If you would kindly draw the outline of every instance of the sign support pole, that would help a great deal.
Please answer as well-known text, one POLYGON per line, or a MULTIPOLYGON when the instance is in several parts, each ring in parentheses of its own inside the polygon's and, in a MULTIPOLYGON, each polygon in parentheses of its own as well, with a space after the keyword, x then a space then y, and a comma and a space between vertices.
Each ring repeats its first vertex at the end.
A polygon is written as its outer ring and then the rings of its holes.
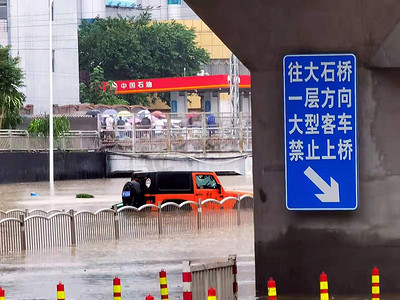
POLYGON ((54 194, 54 143, 53 120, 53 37, 52 18, 53 0, 49 0, 49 103, 50 107, 49 114, 49 173, 50 195, 53 196, 54 194))

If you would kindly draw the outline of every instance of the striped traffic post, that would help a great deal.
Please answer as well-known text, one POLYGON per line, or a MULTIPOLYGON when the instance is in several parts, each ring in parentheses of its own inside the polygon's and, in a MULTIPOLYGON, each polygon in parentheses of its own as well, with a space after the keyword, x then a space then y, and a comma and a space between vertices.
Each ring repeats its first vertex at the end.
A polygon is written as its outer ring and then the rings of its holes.
POLYGON ((145 299, 146 300, 154 300, 154 297, 153 296, 149 294, 145 299))
POLYGON ((276 284, 272 277, 271 277, 268 282, 268 299, 271 300, 276 300, 277 298, 276 284))
POLYGON ((379 300, 380 298, 380 282, 379 269, 375 267, 372 271, 372 300, 379 300))
POLYGON ((121 282, 119 278, 117 277, 115 277, 113 281, 113 299, 116 300, 121 300, 121 282))
POLYGON ((64 286, 60 281, 59 284, 57 286, 57 300, 65 300, 65 293, 64 286))
POLYGON ((0 286, 0 300, 5 300, 5 292, 0 286))
POLYGON ((328 279, 326 274, 324 273, 326 272, 322 272, 320 276, 320 300, 329 300, 328 285, 328 279))
POLYGON ((183 270, 182 274, 183 286, 183 300, 192 300, 192 293, 191 289, 192 279, 192 275, 190 269, 190 262, 188 261, 183 261, 183 270))
POLYGON ((217 300, 216 294, 216 290, 211 286, 211 287, 208 291, 208 296, 207 300, 217 300))
POLYGON ((167 280, 167 276, 166 271, 162 269, 160 273, 159 272, 160 282, 160 289, 161 299, 166 299, 168 300, 168 293, 167 280))

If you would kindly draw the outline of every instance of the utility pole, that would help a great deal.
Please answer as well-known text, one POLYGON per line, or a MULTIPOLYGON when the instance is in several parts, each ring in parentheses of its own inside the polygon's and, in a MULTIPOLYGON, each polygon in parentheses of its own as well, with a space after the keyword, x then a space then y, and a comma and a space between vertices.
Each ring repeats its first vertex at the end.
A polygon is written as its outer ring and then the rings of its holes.
POLYGON ((49 0, 49 103, 50 107, 49 116, 49 173, 50 195, 53 196, 54 194, 54 143, 53 120, 53 30, 52 26, 53 16, 53 0, 49 0))
POLYGON ((231 104, 232 118, 232 122, 234 128, 238 125, 239 115, 239 85, 240 81, 239 72, 239 65, 237 57, 232 53, 231 52, 230 63, 230 73, 229 77, 230 89, 231 104))

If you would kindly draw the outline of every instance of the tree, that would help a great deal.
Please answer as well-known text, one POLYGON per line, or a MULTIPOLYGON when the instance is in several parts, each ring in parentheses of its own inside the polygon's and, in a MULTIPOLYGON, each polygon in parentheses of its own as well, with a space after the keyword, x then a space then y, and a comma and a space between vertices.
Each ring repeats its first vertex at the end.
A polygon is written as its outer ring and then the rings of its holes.
MULTIPOLYGON (((151 21, 149 13, 144 13, 138 18, 119 18, 96 19, 93 23, 83 22, 79 31, 79 54, 81 71, 90 72, 97 66, 101 66, 104 70, 105 78, 114 80, 158 78, 183 76, 184 70, 188 76, 197 74, 200 70, 202 64, 206 64, 210 60, 207 52, 196 44, 194 29, 190 29, 174 21, 168 22, 161 22, 151 21)), ((143 96, 129 95, 128 99, 132 102, 143 96)), ((168 102, 167 98, 163 97, 164 101, 168 102)))
POLYGON ((5 129, 14 128, 23 121, 20 115, 20 109, 22 106, 26 96, 19 90, 23 85, 23 80, 24 76, 20 67, 18 66, 19 58, 12 58, 10 54, 10 48, 0 46, 0 118, 0 128, 5 129))
POLYGON ((90 75, 90 81, 89 86, 82 82, 80 85, 80 99, 81 103, 101 104, 112 105, 120 104, 127 105, 130 103, 120 98, 115 94, 114 81, 108 81, 104 87, 105 80, 104 75, 104 70, 100 66, 96 66, 93 71, 90 75))

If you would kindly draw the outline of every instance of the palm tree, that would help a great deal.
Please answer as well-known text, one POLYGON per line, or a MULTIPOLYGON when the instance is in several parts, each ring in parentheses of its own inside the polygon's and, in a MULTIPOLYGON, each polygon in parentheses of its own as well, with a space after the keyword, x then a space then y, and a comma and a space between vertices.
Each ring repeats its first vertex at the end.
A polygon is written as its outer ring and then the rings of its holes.
POLYGON ((0 117, 0 128, 15 128, 22 120, 20 114, 20 109, 22 106, 26 96, 19 90, 23 85, 24 74, 19 66, 18 67, 19 58, 13 58, 10 54, 10 47, 4 47, 0 46, 0 106, 1 110, 0 117))

